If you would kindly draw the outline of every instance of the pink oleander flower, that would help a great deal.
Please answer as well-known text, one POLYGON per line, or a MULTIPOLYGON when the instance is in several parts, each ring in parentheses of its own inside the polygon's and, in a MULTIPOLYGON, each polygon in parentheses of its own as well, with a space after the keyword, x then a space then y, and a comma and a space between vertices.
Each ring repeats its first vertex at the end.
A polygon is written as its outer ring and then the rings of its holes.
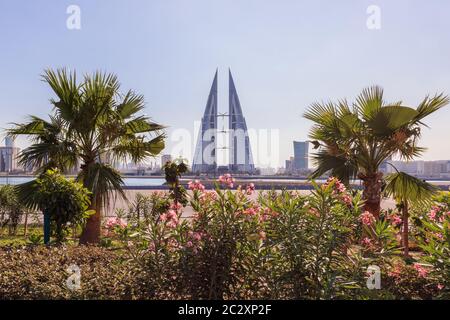
POLYGON ((341 193, 342 193, 346 192, 346 188, 344 184, 338 179, 335 177, 329 177, 326 182, 325 185, 325 187, 329 186, 330 184, 334 184, 334 192, 341 193))
POLYGON ((251 184, 247 185, 246 189, 246 193, 247 195, 251 195, 255 190, 255 186, 254 183, 249 183, 251 184))
POLYGON ((363 246, 367 247, 371 247, 372 245, 372 239, 371 239, 367 237, 363 238, 361 242, 363 246))
POLYGON ((219 175, 218 182, 219 182, 229 187, 229 188, 233 188, 235 180, 230 174, 225 174, 220 176, 219 175))
POLYGON ((388 273, 389 276, 394 277, 400 277, 402 273, 402 266, 400 264, 396 264, 388 273))
POLYGON ((436 232, 431 233, 433 234, 433 236, 442 241, 443 239, 444 241, 444 237, 442 233, 436 232))
POLYGON ((179 203, 173 203, 170 205, 170 209, 177 211, 181 209, 182 207, 183 206, 179 203))
POLYGON ((179 218, 176 211, 172 209, 170 209, 165 213, 161 214, 159 218, 161 222, 166 223, 166 227, 167 226, 170 228, 175 228, 179 223, 179 218))
POLYGON ((320 217, 320 212, 315 208, 309 208, 308 211, 310 214, 316 216, 316 217, 320 217))
POLYGON ((194 246, 193 245, 192 241, 188 241, 187 240, 186 247, 190 248, 194 246))
POLYGON ((259 208, 255 206, 256 207, 251 207, 244 210, 243 213, 245 215, 252 216, 256 215, 259 211, 259 208))
POLYGON ((445 286, 442 284, 438 284, 437 286, 438 290, 440 290, 444 289, 445 286))
POLYGON ((217 194, 215 190, 206 190, 200 194, 199 199, 202 204, 206 204, 211 201, 213 201, 217 199, 217 194))
POLYGON ((375 220, 374 216, 371 213, 367 211, 366 211, 360 215, 359 220, 365 225, 370 226, 375 220))
POLYGON ((429 272, 430 271, 421 265, 417 263, 416 262, 413 266, 416 271, 418 272, 419 276, 425 278, 428 274, 429 272))
POLYGON ((168 210, 167 214, 167 218, 170 219, 175 219, 173 218, 177 217, 177 213, 172 209, 168 210))
POLYGON ((275 217, 279 214, 278 213, 269 208, 265 207, 261 215, 260 216, 260 221, 264 222, 265 221, 270 220, 270 219, 275 217))
POLYGON ((343 194, 341 198, 344 203, 349 206, 352 204, 352 197, 350 195, 346 194, 343 194))
POLYGON ((200 232, 193 232, 192 234, 192 238, 196 241, 200 241, 202 238, 202 236, 200 232))
POLYGON ((434 220, 436 220, 437 213, 436 211, 432 209, 428 214, 429 219, 434 220))
POLYGON ((109 230, 115 229, 117 227, 122 229, 126 227, 127 225, 127 224, 123 219, 116 217, 111 217, 107 219, 105 223, 105 228, 109 230))
POLYGON ((168 227, 172 229, 176 228, 178 225, 178 221, 172 220, 171 220, 166 224, 167 226, 168 227))
POLYGON ((266 233, 264 231, 260 231, 259 234, 259 239, 261 240, 265 240, 266 238, 266 233))
POLYGON ((199 191, 203 191, 205 190, 205 186, 202 184, 201 184, 199 180, 194 180, 196 181, 189 181, 188 184, 188 188, 193 191, 197 190, 199 191))
POLYGON ((393 214, 391 215, 390 215, 388 219, 392 222, 391 223, 395 225, 396 226, 400 225, 402 224, 402 220, 397 214, 393 214))

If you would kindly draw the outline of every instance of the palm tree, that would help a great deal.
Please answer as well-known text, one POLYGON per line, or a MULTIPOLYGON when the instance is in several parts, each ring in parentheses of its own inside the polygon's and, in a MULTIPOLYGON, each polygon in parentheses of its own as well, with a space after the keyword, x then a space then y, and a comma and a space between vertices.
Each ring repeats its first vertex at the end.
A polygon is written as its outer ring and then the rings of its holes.
POLYGON ((438 188, 422 180, 402 172, 397 171, 397 172, 389 175, 385 178, 387 183, 384 191, 395 199, 399 208, 402 212, 402 245, 404 249, 404 256, 408 258, 409 254, 409 206, 412 204, 420 205, 427 204, 437 192, 438 188))
POLYGON ((111 166, 119 161, 141 162, 148 157, 157 155, 164 147, 164 138, 163 127, 144 115, 137 114, 144 109, 144 97, 131 91, 124 94, 120 94, 120 85, 115 75, 97 72, 92 75, 85 75, 82 82, 78 83, 75 72, 67 72, 64 68, 56 71, 46 70, 42 77, 55 93, 56 98, 49 100, 54 108, 49 121, 33 116, 27 123, 17 124, 7 132, 11 136, 25 135, 32 138, 32 145, 21 152, 18 160, 25 165, 31 165, 42 173, 47 169, 55 167, 66 173, 79 166, 78 180, 92 193, 91 207, 96 213, 88 219, 80 239, 80 243, 98 243, 100 234, 102 210, 116 194, 125 198, 121 174, 111 166))
POLYGON ((424 118, 448 104, 449 98, 440 93, 432 97, 426 96, 417 108, 405 107, 402 102, 386 103, 383 98, 383 88, 375 86, 363 90, 351 107, 345 99, 334 103, 313 103, 305 113, 304 117, 314 122, 309 136, 317 152, 312 156, 317 168, 311 176, 315 178, 329 172, 348 184, 350 179, 358 177, 363 183, 363 197, 365 201, 365 209, 378 217, 379 216, 383 175, 379 169, 381 164, 393 157, 398 156, 402 159, 409 160, 422 154, 425 149, 416 145, 420 137, 424 118))

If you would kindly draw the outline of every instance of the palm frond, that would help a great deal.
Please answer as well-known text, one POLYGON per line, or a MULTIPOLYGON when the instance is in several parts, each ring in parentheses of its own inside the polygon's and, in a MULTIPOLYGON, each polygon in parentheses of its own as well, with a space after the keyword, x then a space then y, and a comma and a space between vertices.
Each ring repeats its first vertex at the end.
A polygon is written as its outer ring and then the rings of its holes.
POLYGON ((397 173, 389 174, 386 178, 386 185, 385 190, 387 194, 403 201, 407 201, 413 203, 425 203, 429 201, 437 192, 438 188, 422 180, 403 172, 395 172, 397 173))
POLYGON ((426 96, 416 109, 418 114, 416 115, 415 120, 419 122, 421 122, 423 118, 435 112, 448 104, 449 104, 450 100, 448 96, 447 96, 442 93, 438 94, 437 93, 434 97, 430 98, 430 96, 426 96))
POLYGON ((100 201, 102 206, 107 207, 110 205, 110 200, 114 198, 117 194, 124 199, 127 199, 123 187, 123 180, 119 172, 108 164, 100 163, 94 163, 87 167, 78 174, 77 179, 80 182, 93 194, 93 204, 96 204, 96 201, 100 201))
POLYGON ((354 106, 355 111, 365 120, 371 119, 374 114, 376 114, 379 109, 384 105, 383 94, 383 89, 378 86, 373 86, 364 89, 357 97, 354 106))
POLYGON ((311 178, 317 178, 324 174, 330 172, 332 176, 339 178, 342 182, 348 185, 350 179, 356 177, 358 170, 358 166, 356 162, 352 159, 350 159, 341 155, 335 155, 331 154, 322 148, 319 152, 315 153, 312 157, 316 170, 311 174, 311 178))

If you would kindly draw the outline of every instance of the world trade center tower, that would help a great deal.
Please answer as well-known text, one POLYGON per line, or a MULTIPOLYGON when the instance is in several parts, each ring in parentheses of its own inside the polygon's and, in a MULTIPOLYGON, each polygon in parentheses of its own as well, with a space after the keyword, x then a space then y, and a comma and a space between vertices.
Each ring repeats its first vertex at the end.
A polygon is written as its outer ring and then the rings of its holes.
MULTIPOLYGON (((229 147, 223 147, 220 149, 229 149, 229 161, 225 171, 232 173, 254 173, 255 169, 253 161, 247 127, 232 75, 229 69, 229 107, 228 114, 220 115, 229 117, 229 128, 228 132, 229 138, 229 147)), ((217 173, 218 169, 217 164, 217 150, 218 98, 218 91, 217 86, 218 76, 218 72, 216 71, 205 109, 202 119, 193 161, 192 171, 195 173, 217 173)))

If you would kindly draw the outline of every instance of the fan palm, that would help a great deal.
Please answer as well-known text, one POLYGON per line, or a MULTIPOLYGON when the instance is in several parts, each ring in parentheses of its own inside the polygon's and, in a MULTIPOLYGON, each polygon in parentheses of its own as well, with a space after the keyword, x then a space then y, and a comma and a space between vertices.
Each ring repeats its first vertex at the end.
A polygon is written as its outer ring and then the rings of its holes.
POLYGON ((390 174, 385 178, 387 183, 384 191, 395 199, 402 213, 402 242, 405 257, 409 256, 409 208, 410 204, 427 204, 437 192, 438 188, 422 180, 402 172, 398 172, 390 174))
POLYGON ((313 179, 328 172, 344 181, 348 185, 350 178, 358 177, 363 183, 363 197, 365 201, 365 209, 375 215, 379 216, 383 176, 379 169, 382 163, 398 155, 402 159, 409 160, 422 154, 425 149, 417 145, 420 136, 424 118, 448 104, 449 98, 441 94, 424 98, 417 108, 405 107, 402 102, 386 103, 383 97, 383 88, 375 86, 363 90, 351 107, 345 99, 334 103, 314 103, 305 112, 304 117, 314 122, 309 135, 317 152, 313 156, 316 168, 312 175, 313 179))
POLYGON ((164 147, 164 138, 163 127, 146 116, 138 114, 144 109, 144 97, 129 90, 125 95, 119 93, 120 85, 115 75, 97 72, 92 75, 85 75, 82 82, 77 82, 76 73, 60 69, 56 71, 46 70, 41 78, 52 88, 57 98, 49 100, 54 108, 49 121, 33 116, 28 122, 14 125, 7 133, 12 136, 25 135, 31 137, 32 145, 21 152, 19 159, 20 163, 35 167, 39 174, 47 169, 55 167, 66 173, 79 166, 78 180, 92 193, 91 208, 96 212, 87 222, 80 239, 80 243, 98 243, 100 234, 102 210, 116 194, 125 198, 121 175, 112 166, 119 161, 141 162, 148 157, 157 155, 164 147))

